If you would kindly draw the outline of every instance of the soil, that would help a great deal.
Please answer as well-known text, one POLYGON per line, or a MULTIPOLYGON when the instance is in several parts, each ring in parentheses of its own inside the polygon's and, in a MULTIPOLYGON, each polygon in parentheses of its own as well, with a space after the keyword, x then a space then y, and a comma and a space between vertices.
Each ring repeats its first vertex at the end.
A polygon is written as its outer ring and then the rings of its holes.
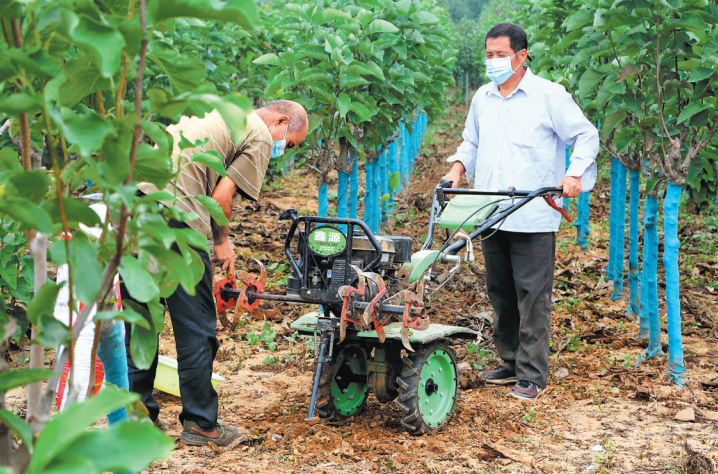
MULTIPOLYGON (((288 328, 293 320, 316 307, 263 302, 258 313, 229 310, 230 328, 218 324, 217 335, 221 343, 213 370, 227 379, 219 385, 220 420, 237 426, 242 436, 229 447, 189 447, 179 442, 171 458, 156 462, 145 472, 184 474, 228 472, 243 473, 384 473, 476 473, 681 472, 708 472, 704 457, 718 460, 718 390, 706 382, 716 379, 718 359, 718 291, 714 287, 716 260, 695 255, 690 263, 699 273, 682 281, 685 354, 689 377, 686 388, 675 387, 666 378, 666 356, 636 364, 646 345, 638 336, 638 324, 625 317, 629 287, 623 300, 611 301, 611 287, 603 281, 608 255, 608 178, 603 175, 591 197, 591 230, 589 251, 582 251, 575 243, 575 230, 565 223, 559 232, 552 323, 551 375, 546 392, 535 401, 521 402, 507 395, 508 388, 487 386, 477 377, 478 369, 497 363, 491 339, 491 309, 485 291, 482 252, 427 304, 432 322, 461 325, 481 330, 482 342, 454 344, 463 372, 461 397, 452 419, 439 433, 414 437, 404 431, 394 403, 383 405, 370 395, 366 411, 343 422, 305 421, 311 388, 313 351, 288 328), (247 333, 259 334, 264 326, 278 347, 272 352, 267 343, 248 344, 247 333), (674 416, 687 408, 693 409, 694 421, 677 421, 674 416)), ((237 202, 231 229, 240 267, 252 268, 250 257, 260 260, 271 269, 269 292, 284 293, 281 281, 289 272, 283 254, 283 241, 290 224, 277 218, 287 208, 296 208, 305 214, 316 214, 317 190, 314 176, 300 171, 266 184, 259 203, 237 202)), ((426 233, 431 190, 448 168, 445 161, 459 145, 467 108, 453 107, 429 128, 409 186, 396 196, 396 209, 382 233, 413 237, 417 249, 426 233)), ((157 391, 165 432, 179 441, 181 399, 157 391)), ((169 316, 166 331, 161 335, 160 354, 176 356, 169 316)), ((701 227, 693 216, 681 231, 684 238, 701 227)), ((659 287, 662 315, 665 311, 664 288, 659 287)), ((330 177, 330 193, 337 188, 335 175, 330 177)), ((682 272, 690 272, 682 260, 682 272)))

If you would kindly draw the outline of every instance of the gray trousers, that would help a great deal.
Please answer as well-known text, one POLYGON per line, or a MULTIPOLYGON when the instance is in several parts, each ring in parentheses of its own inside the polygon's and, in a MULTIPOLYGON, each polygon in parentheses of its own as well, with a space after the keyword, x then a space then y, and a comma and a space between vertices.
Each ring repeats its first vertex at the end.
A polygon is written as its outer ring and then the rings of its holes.
MULTIPOLYGON (((495 346, 505 368, 515 371, 518 379, 531 381, 545 389, 549 372, 549 342, 551 303, 555 258, 555 233, 517 233, 498 230, 492 237, 482 241, 482 250, 485 261, 488 296, 495 313, 493 332, 495 346)), ((492 231, 488 231, 485 236, 490 235, 492 231)))

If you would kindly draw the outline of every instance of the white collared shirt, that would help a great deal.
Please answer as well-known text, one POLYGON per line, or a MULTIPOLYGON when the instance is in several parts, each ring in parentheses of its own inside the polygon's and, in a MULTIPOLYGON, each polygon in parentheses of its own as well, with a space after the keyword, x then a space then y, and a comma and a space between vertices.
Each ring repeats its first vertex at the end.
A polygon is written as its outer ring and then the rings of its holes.
MULTIPOLYGON (((558 185, 564 176, 581 177, 582 192, 590 191, 595 184, 597 172, 595 160, 599 147, 599 138, 597 128, 588 121, 581 110, 563 86, 539 77, 526 68, 526 73, 516 89, 504 99, 501 95, 498 86, 492 82, 481 87, 473 98, 463 134, 463 142, 448 162, 460 161, 465 166, 468 182, 475 175, 474 189, 487 190, 506 190, 510 187, 520 190, 533 190, 543 187, 558 185), (566 144, 573 147, 568 170, 566 170, 566 144)), ((541 199, 534 200, 506 219, 499 229, 514 232, 555 232, 559 228, 561 216, 541 199)))

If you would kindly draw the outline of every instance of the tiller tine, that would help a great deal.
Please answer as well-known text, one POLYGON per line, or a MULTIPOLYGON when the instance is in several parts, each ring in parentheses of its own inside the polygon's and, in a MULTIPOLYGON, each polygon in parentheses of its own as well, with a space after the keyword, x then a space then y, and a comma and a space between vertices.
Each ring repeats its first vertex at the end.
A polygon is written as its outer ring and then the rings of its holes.
POLYGON ((224 328, 228 329, 231 324, 227 317, 226 311, 237 303, 237 298, 231 298, 226 301, 221 298, 221 290, 224 288, 229 288, 236 289, 237 287, 236 279, 233 277, 226 277, 218 282, 214 290, 216 305, 218 316, 224 328))
POLYGON ((382 302, 381 301, 387 290, 382 277, 375 273, 368 272, 363 274, 364 277, 374 285, 368 284, 367 287, 368 291, 365 292, 365 299, 370 299, 370 305, 364 310, 364 322, 367 327, 370 327, 371 323, 376 321, 376 314, 377 303, 380 310, 382 302))
POLYGON ((354 298, 358 296, 363 299, 364 294, 364 290, 355 288, 348 285, 344 285, 338 289, 338 295, 344 299, 341 315, 340 326, 340 339, 339 343, 343 342, 346 336, 346 328, 348 321, 360 325, 362 324, 359 321, 354 319, 352 305, 354 298), (348 312, 352 317, 348 317, 348 312))
POLYGON ((429 328, 430 322, 428 318, 423 318, 424 310, 423 301, 415 293, 407 292, 411 294, 405 296, 402 300, 404 301, 404 309, 402 321, 401 338, 403 344, 406 349, 413 352, 413 349, 408 339, 409 333, 409 328, 413 328, 419 330, 425 330, 429 328), (410 313, 418 313, 417 315, 413 315, 410 313))
POLYGON ((266 286, 267 278, 267 269, 261 262, 255 259, 251 259, 256 262, 260 270, 260 274, 258 278, 256 278, 244 270, 236 272, 236 279, 239 280, 244 287, 238 299, 239 302, 244 308, 253 313, 256 311, 260 303, 260 299, 254 299, 250 300, 248 293, 259 293, 263 292, 266 286))

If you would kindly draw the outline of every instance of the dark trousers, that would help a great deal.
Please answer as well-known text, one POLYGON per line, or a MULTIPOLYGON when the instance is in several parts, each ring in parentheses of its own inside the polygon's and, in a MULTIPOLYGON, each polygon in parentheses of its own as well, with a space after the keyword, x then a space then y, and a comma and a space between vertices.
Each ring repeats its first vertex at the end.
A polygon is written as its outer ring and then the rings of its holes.
POLYGON ((518 379, 531 381, 545 388, 549 371, 549 342, 551 303, 555 258, 555 233, 517 233, 498 230, 496 234, 482 242, 482 249, 485 261, 488 295, 495 313, 493 333, 495 347, 506 368, 515 371, 518 379))
MULTIPOLYGON (((195 288, 196 294, 192 296, 187 294, 180 285, 173 294, 165 299, 169 310, 176 346, 181 398, 183 409, 179 416, 180 422, 192 421, 198 424, 202 429, 211 430, 216 427, 218 410, 218 396, 211 383, 212 367, 219 345, 215 333, 217 319, 212 290, 212 275, 209 254, 196 248, 203 262, 205 270, 202 278, 195 288)), ((129 387, 132 392, 138 393, 149 412, 151 419, 156 420, 159 415, 159 406, 152 394, 158 361, 157 353, 149 369, 140 371, 132 361, 130 350, 131 330, 127 324, 125 342, 128 364, 129 387)), ((175 228, 186 228, 186 224, 170 220, 168 226, 175 228)), ((131 299, 125 287, 121 284, 121 296, 123 300, 131 299)), ((173 243, 172 250, 179 253, 177 245, 173 243)))

